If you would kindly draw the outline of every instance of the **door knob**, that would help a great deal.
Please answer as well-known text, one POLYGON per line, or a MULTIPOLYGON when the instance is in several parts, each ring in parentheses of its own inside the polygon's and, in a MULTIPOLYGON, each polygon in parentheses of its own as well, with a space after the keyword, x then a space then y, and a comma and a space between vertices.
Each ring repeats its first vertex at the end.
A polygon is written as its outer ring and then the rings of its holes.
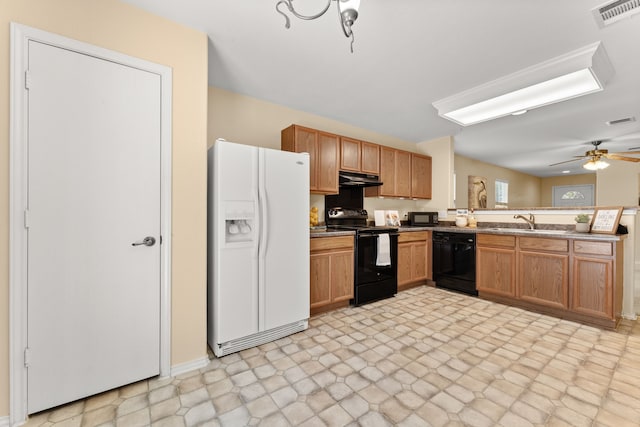
POLYGON ((156 243, 156 239, 155 238, 151 236, 147 236, 141 241, 136 242, 132 243, 132 246, 139 246, 143 245, 148 246, 152 246, 156 243))

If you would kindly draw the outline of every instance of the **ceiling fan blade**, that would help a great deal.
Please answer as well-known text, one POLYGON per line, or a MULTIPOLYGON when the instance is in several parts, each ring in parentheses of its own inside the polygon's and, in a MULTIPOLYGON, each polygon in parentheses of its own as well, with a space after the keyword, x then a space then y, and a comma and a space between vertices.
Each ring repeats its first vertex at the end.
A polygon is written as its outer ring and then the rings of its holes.
POLYGON ((636 154, 640 155, 640 151, 628 151, 626 152, 621 152, 609 153, 612 154, 616 155, 625 154, 636 154))
POLYGON ((624 156, 620 156, 616 154, 607 154, 602 156, 613 160, 619 160, 635 162, 640 162, 640 158, 628 157, 624 156))
POLYGON ((554 166, 567 163, 578 161, 584 159, 584 156, 580 156, 580 158, 564 161, 548 165, 550 166, 554 166))

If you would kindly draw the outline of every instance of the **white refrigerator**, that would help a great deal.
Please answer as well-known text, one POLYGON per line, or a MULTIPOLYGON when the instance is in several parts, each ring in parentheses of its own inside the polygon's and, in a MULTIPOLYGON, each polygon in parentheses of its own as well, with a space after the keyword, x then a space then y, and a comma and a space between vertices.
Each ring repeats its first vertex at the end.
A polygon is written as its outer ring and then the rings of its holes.
POLYGON ((295 153, 238 144, 219 139, 209 150, 208 155, 208 344, 218 357, 269 342, 305 329, 308 325, 310 299, 309 242, 309 156, 305 153, 295 153))

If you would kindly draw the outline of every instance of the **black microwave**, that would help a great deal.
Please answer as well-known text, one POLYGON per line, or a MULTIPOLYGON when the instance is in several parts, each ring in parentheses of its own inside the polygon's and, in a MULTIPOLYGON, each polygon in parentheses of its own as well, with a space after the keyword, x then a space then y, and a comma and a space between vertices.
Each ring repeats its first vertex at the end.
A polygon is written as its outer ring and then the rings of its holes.
POLYGON ((414 226, 434 226, 438 225, 438 212, 409 212, 408 215, 409 221, 409 225, 414 226))

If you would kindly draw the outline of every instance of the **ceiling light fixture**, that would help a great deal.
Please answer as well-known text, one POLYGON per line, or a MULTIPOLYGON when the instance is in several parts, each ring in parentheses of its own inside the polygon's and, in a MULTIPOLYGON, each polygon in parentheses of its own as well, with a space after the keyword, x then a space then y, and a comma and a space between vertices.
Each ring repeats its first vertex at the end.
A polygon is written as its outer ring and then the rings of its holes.
POLYGON ((599 170, 607 168, 610 164, 598 158, 593 158, 586 162, 583 166, 583 168, 590 170, 599 170))
POLYGON ((440 116, 464 126, 475 124, 513 114, 525 110, 529 110, 603 90, 606 83, 615 72, 600 41, 587 46, 479 86, 437 101, 433 103, 440 116))
POLYGON ((342 29, 345 36, 351 38, 351 53, 353 53, 354 33, 353 35, 352 27, 358 16, 358 11, 360 4, 360 0, 328 0, 326 5, 319 13, 312 15, 304 15, 295 10, 293 4, 293 0, 279 0, 276 5, 277 12, 284 16, 286 21, 285 26, 288 30, 290 27, 290 18, 282 11, 278 8, 281 4, 285 5, 291 14, 300 19, 305 20, 312 20, 320 17, 328 11, 332 1, 337 2, 338 13, 342 29))

